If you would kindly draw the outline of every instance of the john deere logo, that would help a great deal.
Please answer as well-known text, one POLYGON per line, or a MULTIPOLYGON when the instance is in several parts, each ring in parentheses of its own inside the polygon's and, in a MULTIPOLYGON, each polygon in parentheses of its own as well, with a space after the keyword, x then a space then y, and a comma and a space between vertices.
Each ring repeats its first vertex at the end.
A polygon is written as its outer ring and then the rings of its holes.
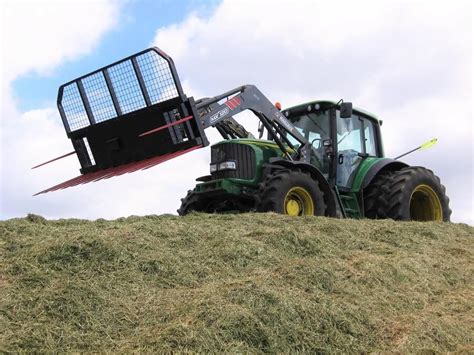
POLYGON ((210 117, 210 123, 212 123, 223 117, 229 113, 229 108, 226 107, 219 111, 215 114, 210 117))

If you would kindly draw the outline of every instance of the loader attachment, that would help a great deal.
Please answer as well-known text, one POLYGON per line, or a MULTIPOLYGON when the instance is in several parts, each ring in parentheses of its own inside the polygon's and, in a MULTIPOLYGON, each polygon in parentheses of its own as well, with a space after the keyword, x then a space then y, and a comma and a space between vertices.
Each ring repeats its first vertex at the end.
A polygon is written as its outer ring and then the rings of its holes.
POLYGON ((206 137, 193 98, 187 98, 184 94, 172 58, 156 47, 148 49, 114 63, 65 84, 59 88, 57 104, 67 134, 71 141, 81 166, 81 176, 43 191, 41 193, 98 180, 149 167, 191 151, 209 145, 206 137))

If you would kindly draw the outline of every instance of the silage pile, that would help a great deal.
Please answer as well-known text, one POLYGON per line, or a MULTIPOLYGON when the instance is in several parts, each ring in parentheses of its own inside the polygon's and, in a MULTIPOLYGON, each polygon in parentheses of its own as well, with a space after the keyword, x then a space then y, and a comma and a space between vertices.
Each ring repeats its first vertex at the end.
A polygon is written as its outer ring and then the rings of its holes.
POLYGON ((217 215, 195 214, 183 218, 172 216, 129 217, 111 221, 58 220, 47 221, 37 216, 0 222, 1 251, 0 268, 0 351, 155 351, 178 350, 216 352, 226 351, 253 352, 352 352, 391 351, 410 352, 426 350, 443 351, 473 351, 474 317, 474 228, 460 224, 341 220, 314 217, 294 218, 271 214, 217 215))

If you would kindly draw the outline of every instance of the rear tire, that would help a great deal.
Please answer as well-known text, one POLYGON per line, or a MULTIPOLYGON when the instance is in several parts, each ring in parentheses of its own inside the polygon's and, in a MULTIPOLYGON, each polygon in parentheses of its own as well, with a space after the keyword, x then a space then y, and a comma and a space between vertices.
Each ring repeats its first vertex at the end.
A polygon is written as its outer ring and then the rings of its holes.
POLYGON ((319 187, 318 182, 312 178, 310 174, 299 170, 285 170, 276 170, 273 174, 268 175, 260 185, 257 195, 257 211, 262 212, 272 211, 278 213, 297 216, 306 215, 313 215, 324 216, 326 212, 326 205, 324 201, 324 195, 319 187))
POLYGON ((398 171, 385 173, 376 178, 369 186, 366 190, 366 195, 364 199, 365 211, 365 216, 369 218, 388 218, 406 221, 410 220, 421 221, 450 221, 451 211, 445 187, 441 184, 440 180, 432 171, 422 167, 407 167, 398 171))

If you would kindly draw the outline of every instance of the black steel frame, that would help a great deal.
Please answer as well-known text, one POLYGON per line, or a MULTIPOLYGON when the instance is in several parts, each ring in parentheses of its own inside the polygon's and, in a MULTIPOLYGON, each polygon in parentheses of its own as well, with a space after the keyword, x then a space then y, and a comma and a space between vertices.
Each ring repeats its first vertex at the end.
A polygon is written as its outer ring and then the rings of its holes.
POLYGON ((95 74, 102 73, 104 76, 107 87, 113 103, 114 108, 118 117, 123 115, 118 100, 117 96, 113 87, 108 69, 124 62, 131 61, 140 86, 141 91, 148 108, 151 104, 150 97, 143 80, 143 76, 137 63, 137 57, 151 51, 156 53, 168 63, 176 89, 181 100, 186 100, 176 69, 174 62, 170 56, 160 49, 156 47, 152 47, 122 59, 61 85, 58 90, 57 102, 57 106, 65 128, 69 136, 71 130, 62 103, 64 88, 75 83, 78 85, 79 90, 87 115, 91 125, 96 123, 91 108, 84 90, 82 80, 95 74))

